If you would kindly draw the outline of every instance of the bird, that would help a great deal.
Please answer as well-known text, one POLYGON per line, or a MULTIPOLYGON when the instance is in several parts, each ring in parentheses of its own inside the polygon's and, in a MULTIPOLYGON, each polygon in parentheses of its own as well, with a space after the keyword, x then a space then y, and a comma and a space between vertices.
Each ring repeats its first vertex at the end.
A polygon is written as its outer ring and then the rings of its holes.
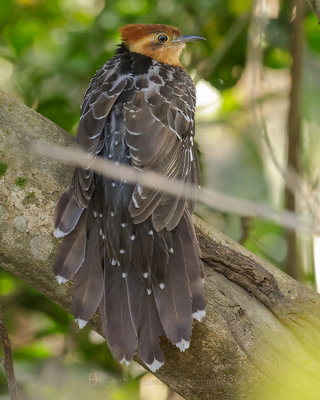
MULTIPOLYGON (((106 178, 89 169, 76 167, 70 184, 56 205, 54 236, 63 239, 57 254, 53 270, 59 284, 73 279, 71 311, 80 328, 84 327, 98 309, 100 315, 103 334, 115 359, 128 365, 136 354, 153 373, 165 363, 159 337, 163 336, 182 351, 189 348, 194 320, 203 321, 206 305, 203 268, 200 251, 191 217, 195 202, 183 196, 174 196, 144 186, 106 178)), ((200 187, 200 172, 196 146, 194 141, 195 129, 194 119, 196 96, 194 83, 180 62, 180 55, 187 42, 205 40, 199 36, 182 34, 180 28, 159 24, 130 24, 119 29, 122 39, 114 54, 92 78, 81 105, 81 115, 75 142, 90 154, 133 167, 143 173, 150 170, 160 174, 169 180, 174 179, 200 187)))

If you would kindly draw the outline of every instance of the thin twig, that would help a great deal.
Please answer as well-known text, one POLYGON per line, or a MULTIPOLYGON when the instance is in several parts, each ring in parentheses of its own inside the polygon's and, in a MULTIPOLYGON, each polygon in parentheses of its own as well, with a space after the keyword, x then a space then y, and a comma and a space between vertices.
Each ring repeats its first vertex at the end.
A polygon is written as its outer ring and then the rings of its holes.
POLYGON ((9 337, 5 326, 2 308, 0 307, 0 335, 4 357, 3 358, 3 364, 5 371, 7 379, 9 392, 10 396, 10 400, 18 400, 17 387, 14 370, 12 356, 11 345, 9 337))
POLYGON ((240 222, 241 224, 241 231, 242 229, 241 235, 238 241, 239 244, 243 245, 249 237, 252 226, 252 218, 245 216, 241 216, 240 222))
MULTIPOLYGON (((290 51, 292 59, 292 66, 290 71, 291 79, 291 86, 289 98, 289 109, 287 119, 287 144, 288 148, 287 165, 288 171, 293 170, 297 176, 301 175, 300 145, 301 137, 301 93, 302 75, 303 53, 303 22, 305 11, 305 4, 303 0, 295 0, 293 7, 295 11, 295 17, 292 22, 291 29, 290 51)), ((296 233, 290 230, 286 234, 288 250, 286 262, 286 272, 298 281, 301 276, 299 254, 297 246, 297 238, 296 233)), ((285 197, 285 205, 288 210, 295 212, 297 208, 296 193, 292 192, 290 186, 286 182, 285 197)), ((298 194, 299 187, 296 191, 298 194)))
POLYGON ((133 184, 137 183, 145 187, 158 190, 172 195, 199 201, 209 206, 221 211, 234 213, 250 217, 258 217, 270 220, 279 224, 289 229, 301 229, 313 232, 320 232, 320 226, 315 225, 312 221, 300 216, 286 210, 276 210, 264 204, 234 197, 224 193, 205 188, 200 189, 193 185, 183 183, 182 181, 171 179, 152 171, 141 171, 136 168, 125 165, 119 165, 109 160, 93 156, 78 148, 74 147, 69 148, 54 146, 44 142, 37 142, 32 144, 32 150, 41 155, 53 159, 58 160, 66 164, 77 166, 86 169, 90 169, 98 173, 107 177, 133 184))

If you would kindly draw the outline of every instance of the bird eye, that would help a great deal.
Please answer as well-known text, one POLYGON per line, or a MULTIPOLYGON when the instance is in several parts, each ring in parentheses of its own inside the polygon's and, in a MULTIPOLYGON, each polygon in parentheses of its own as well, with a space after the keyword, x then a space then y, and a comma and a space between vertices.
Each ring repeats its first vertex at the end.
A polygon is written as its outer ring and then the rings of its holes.
POLYGON ((163 43, 167 41, 168 39, 168 37, 166 35, 162 34, 160 35, 159 35, 157 39, 159 43, 163 43))

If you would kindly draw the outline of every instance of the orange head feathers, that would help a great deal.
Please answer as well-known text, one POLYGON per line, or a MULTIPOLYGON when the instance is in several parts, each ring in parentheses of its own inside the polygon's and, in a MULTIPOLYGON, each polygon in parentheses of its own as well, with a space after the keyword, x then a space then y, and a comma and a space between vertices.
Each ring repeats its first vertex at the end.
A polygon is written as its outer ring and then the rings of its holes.
POLYGON ((190 35, 183 35, 179 28, 160 24, 131 24, 120 28, 123 43, 130 51, 142 54, 150 57, 160 62, 176 66, 181 66, 179 59, 186 42, 198 40, 206 40, 206 39, 198 36, 190 35))

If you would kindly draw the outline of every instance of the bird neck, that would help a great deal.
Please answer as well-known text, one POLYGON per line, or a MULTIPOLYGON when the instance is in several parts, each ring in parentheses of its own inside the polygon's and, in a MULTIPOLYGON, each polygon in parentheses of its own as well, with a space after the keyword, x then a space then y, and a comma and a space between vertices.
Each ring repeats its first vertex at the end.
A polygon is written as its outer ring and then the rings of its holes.
POLYGON ((183 44, 179 46, 174 46, 167 48, 162 49, 152 47, 148 42, 144 42, 141 40, 135 43, 122 43, 119 47, 117 54, 121 54, 128 51, 141 54, 162 63, 183 68, 180 62, 180 56, 183 49, 185 45, 183 44))

